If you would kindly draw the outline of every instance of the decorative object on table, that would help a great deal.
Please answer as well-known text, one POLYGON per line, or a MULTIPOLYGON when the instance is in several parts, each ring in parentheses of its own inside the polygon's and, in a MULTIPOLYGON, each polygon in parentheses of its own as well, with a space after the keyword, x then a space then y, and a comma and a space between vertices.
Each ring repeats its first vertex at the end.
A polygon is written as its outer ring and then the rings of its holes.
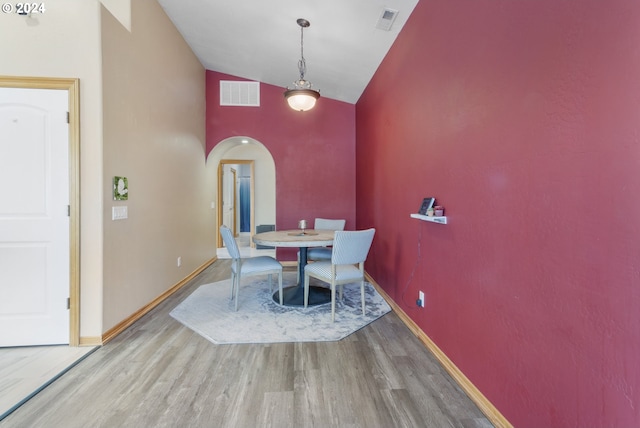
POLYGON ((258 275, 268 275, 270 292, 273 293, 272 284, 272 274, 278 274, 279 292, 279 296, 280 304, 283 305, 283 282, 282 278, 283 272, 283 267, 275 258, 268 256, 260 256, 243 259, 241 258, 239 249, 231 231, 226 225, 221 225, 220 231, 225 245, 232 259, 231 271, 231 300, 235 299, 235 310, 238 311, 239 291, 239 287, 243 277, 248 277, 258 275))
POLYGON ((428 197, 424 198, 419 210, 418 213, 422 215, 428 215, 427 212, 428 209, 432 208, 435 202, 435 198, 433 197, 428 197))
POLYGON ((126 177, 122 177, 114 176, 113 179, 113 200, 128 200, 128 180, 126 177))
MULTIPOLYGON (((281 306, 274 302, 270 293, 267 279, 255 277, 244 285, 239 310, 235 312, 233 304, 228 298, 229 279, 218 282, 201 285, 172 310, 170 314, 173 318, 215 344, 253 343, 281 343, 339 341, 388 313, 392 309, 370 283, 365 284, 367 312, 364 317, 361 312, 359 287, 345 287, 342 301, 338 301, 336 309, 340 315, 339 322, 332 323, 330 317, 330 305, 326 304, 305 308, 301 306, 291 307, 281 306)), ((296 285, 296 274, 292 272, 285 272, 283 281, 285 289, 296 285)))
POLYGON ((444 207, 439 205, 434 207, 434 212, 435 216, 439 217, 444 216, 444 207))
POLYGON ((333 322, 335 317, 336 291, 336 286, 340 285, 340 299, 342 299, 344 284, 360 283, 362 315, 365 316, 365 292, 364 263, 366 259, 374 237, 375 229, 371 228, 366 230, 350 231, 335 231, 332 256, 331 261, 320 261, 306 265, 304 272, 304 305, 307 306, 309 290, 310 276, 331 285, 331 321, 333 322))
POLYGON ((317 100, 320 96, 320 92, 310 88, 313 86, 308 80, 305 80, 306 66, 303 51, 303 31, 310 26, 310 22, 302 18, 297 19, 297 23, 301 28, 301 58, 298 63, 299 76, 299 80, 294 82, 294 88, 290 89, 288 87, 284 93, 284 96, 291 108, 298 111, 307 111, 311 109, 315 106, 317 100))
POLYGON ((315 236, 319 234, 316 232, 311 232, 304 230, 301 232, 288 232, 287 234, 290 236, 315 236))
POLYGON ((303 235, 305 232, 305 228, 306 230, 307 226, 306 220, 300 220, 298 223, 298 228, 301 229, 303 235))

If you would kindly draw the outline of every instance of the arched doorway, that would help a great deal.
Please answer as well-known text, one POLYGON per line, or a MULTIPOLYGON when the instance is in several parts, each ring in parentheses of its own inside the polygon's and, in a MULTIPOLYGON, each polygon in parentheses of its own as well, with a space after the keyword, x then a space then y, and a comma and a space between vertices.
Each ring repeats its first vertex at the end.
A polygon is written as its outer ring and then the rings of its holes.
MULTIPOLYGON (((224 224, 229 227, 235 238, 241 232, 249 232, 251 237, 251 231, 255 230, 255 160, 221 159, 218 166, 217 185, 217 228, 224 224)), ((217 246, 222 247, 221 237, 218 233, 217 246)))
POLYGON ((224 211, 230 207, 226 206, 223 199, 225 189, 223 172, 225 167, 235 166, 237 183, 234 183, 237 191, 233 191, 233 195, 237 195, 244 183, 239 182, 246 179, 248 170, 250 207, 249 219, 249 242, 252 242, 251 237, 256 233, 256 229, 268 225, 275 225, 276 214, 275 199, 275 163, 269 150, 260 142, 250 137, 237 136, 228 138, 220 142, 212 149, 207 158, 207 166, 216 191, 211 203, 217 218, 216 242, 218 248, 222 248, 223 244, 219 231, 219 227, 224 221, 225 214, 235 219, 239 216, 237 202, 231 204, 232 209, 236 208, 234 215, 224 211))

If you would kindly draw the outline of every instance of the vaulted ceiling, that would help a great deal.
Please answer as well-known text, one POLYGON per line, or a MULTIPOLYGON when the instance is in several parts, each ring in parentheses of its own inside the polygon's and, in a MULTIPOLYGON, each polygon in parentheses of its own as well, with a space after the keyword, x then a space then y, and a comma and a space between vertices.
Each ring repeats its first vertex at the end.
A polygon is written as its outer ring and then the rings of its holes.
POLYGON ((283 87, 291 86, 299 77, 298 64, 301 54, 300 28, 296 22, 297 18, 305 18, 312 24, 304 30, 304 55, 307 67, 305 78, 325 97, 352 103, 356 103, 419 0, 163 0, 157 0, 206 69, 283 87), (378 23, 385 25, 392 24, 389 30, 377 28, 378 23))

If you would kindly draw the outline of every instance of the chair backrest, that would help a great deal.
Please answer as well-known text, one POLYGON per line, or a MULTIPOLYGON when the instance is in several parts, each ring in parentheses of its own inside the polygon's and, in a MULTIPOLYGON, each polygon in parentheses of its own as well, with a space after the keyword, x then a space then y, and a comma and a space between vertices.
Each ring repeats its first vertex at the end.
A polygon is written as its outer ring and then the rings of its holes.
POLYGON ((341 219, 332 219, 316 218, 314 224, 314 229, 321 230, 329 230, 338 231, 344 230, 345 225, 347 220, 341 219))
POLYGON ((240 252, 231 230, 225 225, 221 225, 220 230, 221 235, 225 245, 232 259, 240 259, 240 252))
POLYGON ((374 228, 356 231, 336 231, 334 239, 331 263, 336 265, 362 263, 366 260, 375 232, 374 228))

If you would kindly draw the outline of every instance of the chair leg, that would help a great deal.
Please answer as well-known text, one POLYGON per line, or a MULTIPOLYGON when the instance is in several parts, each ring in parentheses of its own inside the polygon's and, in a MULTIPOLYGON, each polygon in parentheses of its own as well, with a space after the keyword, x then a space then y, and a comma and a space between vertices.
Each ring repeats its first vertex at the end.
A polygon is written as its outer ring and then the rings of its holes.
POLYGON ((279 274, 279 297, 280 305, 283 305, 283 277, 282 279, 283 274, 281 271, 279 274))
POLYGON ((336 288, 336 284, 332 282, 331 287, 331 321, 334 322, 335 316, 335 306, 336 288))
POLYGON ((363 317, 365 314, 365 283, 363 280, 361 283, 361 299, 362 311, 363 317))
POLYGON ((238 307, 239 293, 240 277, 241 279, 240 275, 236 275, 235 282, 235 310, 237 313, 238 307))
POLYGON ((305 273, 304 278, 304 308, 306 308, 308 307, 309 287, 309 275, 305 273))
POLYGON ((232 271, 231 278, 231 295, 230 299, 233 300, 234 296, 235 288, 235 275, 232 271))

